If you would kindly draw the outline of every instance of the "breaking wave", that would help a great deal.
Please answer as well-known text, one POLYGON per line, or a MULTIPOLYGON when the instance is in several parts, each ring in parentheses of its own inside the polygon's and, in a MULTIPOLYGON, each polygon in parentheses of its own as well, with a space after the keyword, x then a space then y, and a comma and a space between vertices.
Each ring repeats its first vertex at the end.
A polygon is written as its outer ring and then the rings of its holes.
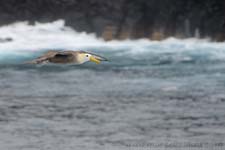
POLYGON ((210 61, 223 61, 225 58, 225 43, 212 42, 208 39, 193 39, 195 38, 181 40, 173 38, 169 38, 162 41, 151 41, 147 39, 132 40, 116 41, 118 40, 109 41, 105 41, 101 38, 96 37, 95 34, 88 34, 84 32, 78 32, 71 28, 72 27, 65 26, 64 19, 49 23, 36 23, 32 26, 27 22, 20 22, 0 27, 0 64, 17 64, 27 60, 29 60, 39 55, 45 51, 51 49, 56 49, 87 50, 101 54, 102 53, 116 62, 132 64, 134 61, 140 65, 153 64, 162 64, 182 62, 196 62, 201 61, 205 62, 210 61))

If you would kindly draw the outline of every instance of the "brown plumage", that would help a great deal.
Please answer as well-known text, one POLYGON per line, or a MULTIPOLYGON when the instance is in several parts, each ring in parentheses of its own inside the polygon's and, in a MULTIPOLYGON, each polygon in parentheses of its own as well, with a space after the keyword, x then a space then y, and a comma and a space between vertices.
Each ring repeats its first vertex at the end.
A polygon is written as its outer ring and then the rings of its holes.
POLYGON ((91 53, 83 51, 48 51, 48 52, 41 56, 36 59, 35 59, 30 62, 27 63, 31 64, 35 64, 48 63, 57 63, 66 64, 68 63, 81 64, 88 61, 92 61, 98 64, 101 61, 107 61, 107 59, 101 56, 91 53))

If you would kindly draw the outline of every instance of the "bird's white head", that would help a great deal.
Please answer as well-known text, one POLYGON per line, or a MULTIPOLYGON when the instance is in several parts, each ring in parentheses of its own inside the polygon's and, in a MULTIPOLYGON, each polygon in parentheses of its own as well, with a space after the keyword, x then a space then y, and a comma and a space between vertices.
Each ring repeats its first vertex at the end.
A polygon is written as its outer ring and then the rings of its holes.
POLYGON ((101 56, 95 54, 84 52, 80 54, 80 59, 82 60, 79 60, 83 63, 90 61, 96 63, 96 64, 100 64, 101 61, 107 61, 107 59, 101 56))

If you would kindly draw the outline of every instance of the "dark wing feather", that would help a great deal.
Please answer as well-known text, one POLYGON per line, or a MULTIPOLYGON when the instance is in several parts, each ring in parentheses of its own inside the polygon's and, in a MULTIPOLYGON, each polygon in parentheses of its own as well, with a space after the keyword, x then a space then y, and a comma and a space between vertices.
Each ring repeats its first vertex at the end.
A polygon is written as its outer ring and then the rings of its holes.
POLYGON ((59 53, 55 55, 54 58, 60 58, 64 59, 72 56, 72 54, 59 53))
POLYGON ((48 52, 41 56, 29 62, 26 63, 29 64, 38 64, 46 62, 48 62, 50 58, 54 57, 58 52, 59 51, 48 51, 48 52))
POLYGON ((56 54, 55 53, 54 57, 49 58, 49 61, 53 63, 68 63, 73 62, 74 58, 74 55, 72 53, 66 52, 60 52, 56 54))

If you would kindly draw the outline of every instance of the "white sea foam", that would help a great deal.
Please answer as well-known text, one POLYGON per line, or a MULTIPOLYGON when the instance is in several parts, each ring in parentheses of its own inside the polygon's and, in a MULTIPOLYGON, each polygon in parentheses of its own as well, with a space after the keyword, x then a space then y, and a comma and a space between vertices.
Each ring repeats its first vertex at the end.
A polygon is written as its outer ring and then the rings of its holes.
POLYGON ((190 60, 189 56, 183 55, 183 53, 194 54, 205 54, 209 57, 220 59, 225 59, 225 43, 212 42, 208 39, 196 39, 192 38, 188 39, 180 40, 173 38, 169 38, 165 40, 161 41, 151 41, 147 39, 131 40, 127 40, 121 41, 115 40, 106 42, 102 38, 98 38, 93 34, 88 34, 84 32, 78 32, 72 29, 71 27, 65 26, 64 20, 59 20, 54 22, 48 23, 35 23, 35 25, 31 25, 26 22, 20 22, 0 27, 0 39, 12 38, 12 41, 7 41, 0 43, 0 60, 4 57, 12 55, 16 56, 27 55, 26 51, 27 52, 33 52, 41 50, 54 49, 69 49, 76 50, 81 49, 83 50, 88 49, 88 50, 92 49, 95 51, 101 50, 122 51, 117 55, 122 55, 127 54, 131 55, 144 54, 148 52, 159 54, 171 53, 172 54, 177 54, 177 60, 181 59, 190 60))

